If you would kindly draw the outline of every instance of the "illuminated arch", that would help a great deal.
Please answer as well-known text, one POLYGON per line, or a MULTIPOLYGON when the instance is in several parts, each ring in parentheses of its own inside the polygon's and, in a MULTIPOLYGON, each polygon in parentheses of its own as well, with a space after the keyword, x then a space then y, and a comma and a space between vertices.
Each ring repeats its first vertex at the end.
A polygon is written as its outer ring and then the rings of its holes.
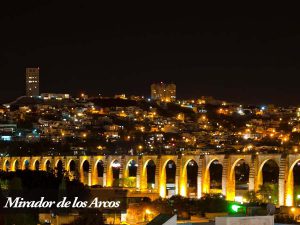
POLYGON ((90 181, 89 174, 90 168, 90 164, 89 160, 86 159, 82 161, 80 167, 80 179, 83 184, 87 184, 90 185, 89 179, 90 181))
POLYGON ((43 166, 42 170, 45 171, 50 172, 51 168, 51 161, 48 159, 46 159, 43 164, 42 166, 43 166))
POLYGON ((30 160, 28 159, 24 159, 26 160, 23 160, 22 166, 22 170, 24 170, 27 169, 25 170, 30 169, 30 160))
POLYGON ((113 159, 110 164, 108 168, 107 175, 107 186, 110 187, 112 186, 115 179, 114 176, 114 171, 117 171, 118 169, 118 177, 120 177, 120 171, 121 173, 120 169, 122 165, 120 165, 120 163, 118 159, 113 159), (117 169, 113 170, 115 169, 112 168, 119 168, 117 169))
POLYGON ((66 164, 66 169, 65 169, 67 172, 67 174, 69 178, 71 181, 75 179, 75 177, 76 179, 78 174, 76 172, 76 163, 74 159, 70 159, 66 164))
MULTIPOLYGON (((148 159, 144 164, 142 169, 141 184, 141 189, 144 190, 148 188, 148 168, 147 168, 150 162, 153 162, 153 164, 155 168, 156 171, 156 164, 154 160, 152 159, 148 159)), ((156 179, 157 181, 156 177, 155 170, 154 173, 154 184, 156 189, 157 186, 156 179)))
POLYGON ((92 185, 102 185, 103 187, 104 172, 104 168, 105 170, 104 165, 105 167, 104 162, 102 159, 98 159, 95 163, 93 168, 92 169, 92 185))
POLYGON ((257 173, 257 178, 255 187, 255 191, 258 191, 260 186, 263 184, 263 168, 265 164, 269 161, 271 161, 275 162, 278 168, 279 168, 279 165, 277 161, 273 159, 267 159, 263 161, 259 167, 258 174, 257 173))
POLYGON ((287 206, 293 206, 294 204, 294 173, 293 171, 295 166, 299 161, 300 163, 300 159, 298 159, 294 161, 288 170, 286 185, 286 189, 285 204, 287 206))
POLYGON ((71 159, 67 162, 66 169, 68 172, 71 172, 76 170, 76 164, 74 159, 71 159), (73 168, 73 166, 75 163, 75 168, 73 168))
POLYGON ((3 171, 9 172, 11 168, 10 167, 11 165, 9 164, 11 164, 9 160, 7 159, 6 159, 3 164, 3 171))
POLYGON ((203 193, 209 193, 210 191, 210 168, 211 164, 215 161, 218 161, 223 167, 221 160, 217 158, 212 158, 214 159, 210 160, 206 167, 204 172, 203 183, 203 193))
MULTIPOLYGON (((133 159, 131 159, 127 162, 124 173, 124 178, 130 177, 130 173, 129 168, 131 163, 133 162, 138 163, 133 159)), ((137 175, 137 170, 136 173, 134 177, 138 176, 137 175)))
POLYGON ((235 166, 236 168, 237 163, 243 160, 246 161, 242 158, 240 158, 236 160, 235 161, 232 165, 230 169, 229 180, 230 181, 234 180, 235 166))
MULTIPOLYGON (((177 169, 177 165, 175 161, 173 159, 169 159, 165 161, 161 169, 161 175, 159 179, 160 179, 160 191, 159 189, 160 193, 160 196, 164 198, 166 197, 166 181, 167 177, 166 172, 166 167, 169 162, 173 162, 175 164, 175 168, 177 169)), ((176 173, 175 175, 175 187, 176 185, 176 173)))
POLYGON ((58 158, 55 162, 55 168, 57 168, 59 164, 62 164, 63 166, 63 160, 60 158, 58 158))
POLYGON ((137 175, 137 161, 134 159, 130 159, 126 164, 125 169, 124 167, 124 172, 122 182, 122 186, 124 187, 128 187, 133 188, 137 186, 137 179, 136 181, 137 175))
POLYGON ((16 171, 20 169, 20 166, 18 158, 17 160, 16 158, 13 162, 12 167, 12 171, 16 171))
POLYGON ((83 172, 89 172, 90 166, 90 162, 86 159, 87 160, 83 160, 81 164, 81 167, 80 167, 83 172))
POLYGON ((100 160, 97 160, 94 166, 94 170, 96 173, 98 177, 103 177, 104 173, 104 164, 103 160, 99 159, 100 160), (101 174, 100 176, 98 169, 100 169, 98 167, 99 165, 103 168, 101 174))
POLYGON ((63 176, 64 174, 64 166, 63 161, 62 159, 58 159, 57 161, 56 159, 55 165, 55 169, 57 173, 57 176, 63 176))
MULTIPOLYGON (((245 159, 246 158, 240 158, 236 159, 230 168, 229 175, 226 184, 226 199, 232 201, 235 199, 236 191, 236 185, 235 170, 238 163, 242 161, 249 166, 245 159)), ((251 171, 247 172, 250 173, 250 172, 251 171)))
POLYGON ((31 169, 35 171, 39 171, 40 169, 40 161, 37 159, 33 162, 32 167, 31 169))
MULTIPOLYGON (((188 179, 187 168, 189 163, 193 161, 196 165, 198 169, 198 164, 195 159, 190 159, 186 161, 183 167, 181 176, 180 181, 180 195, 186 197, 187 195, 187 187, 188 179)), ((197 180, 197 175, 196 178, 197 180)))

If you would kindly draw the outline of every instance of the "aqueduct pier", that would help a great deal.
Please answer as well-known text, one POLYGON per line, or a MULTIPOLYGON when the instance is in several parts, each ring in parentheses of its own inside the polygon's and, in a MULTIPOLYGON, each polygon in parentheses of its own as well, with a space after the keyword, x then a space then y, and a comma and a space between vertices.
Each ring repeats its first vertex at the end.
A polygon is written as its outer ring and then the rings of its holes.
POLYGON ((64 170, 72 174, 76 174, 82 182, 89 186, 96 185, 101 185, 104 187, 111 187, 115 178, 113 171, 115 167, 119 167, 118 178, 125 178, 129 176, 129 164, 134 161, 136 168, 134 188, 138 191, 143 192, 149 192, 147 181, 147 166, 150 162, 155 165, 155 177, 152 191, 157 192, 162 197, 166 197, 166 165, 171 161, 176 165, 175 180, 175 194, 187 196, 187 166, 191 161, 197 164, 196 185, 196 197, 200 198, 205 193, 210 193, 210 167, 213 162, 218 161, 222 166, 222 186, 221 193, 225 196, 227 200, 234 200, 236 191, 235 180, 235 169, 237 164, 242 161, 249 165, 249 173, 248 190, 257 191, 263 182, 263 168, 266 163, 271 160, 275 162, 279 168, 278 183, 278 205, 292 206, 294 203, 294 178, 293 169, 300 160, 300 154, 260 154, 256 155, 244 154, 232 154, 228 155, 216 154, 210 154, 206 155, 153 155, 131 156, 127 155, 93 156, 47 156, 15 157, 0 157, 0 169, 4 171, 15 171, 19 169, 23 170, 27 169, 44 171, 54 169, 60 167, 64 170))

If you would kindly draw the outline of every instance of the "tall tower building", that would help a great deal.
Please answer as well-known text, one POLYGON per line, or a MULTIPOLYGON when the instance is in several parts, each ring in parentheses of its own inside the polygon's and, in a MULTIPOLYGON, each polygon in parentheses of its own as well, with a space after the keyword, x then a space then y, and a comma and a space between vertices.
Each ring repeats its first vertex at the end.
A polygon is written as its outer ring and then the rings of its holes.
POLYGON ((39 96, 39 68, 26 68, 26 95, 29 96, 39 96))
POLYGON ((171 83, 172 84, 166 84, 162 82, 160 83, 156 83, 151 85, 151 99, 156 100, 158 100, 164 102, 172 102, 176 100, 176 85, 171 83))

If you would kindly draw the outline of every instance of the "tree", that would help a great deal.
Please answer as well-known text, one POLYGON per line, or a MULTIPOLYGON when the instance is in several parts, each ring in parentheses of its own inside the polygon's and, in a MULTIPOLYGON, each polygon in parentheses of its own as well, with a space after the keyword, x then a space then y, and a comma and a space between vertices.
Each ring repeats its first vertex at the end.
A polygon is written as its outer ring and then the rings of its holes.
POLYGON ((21 178, 17 177, 15 177, 11 180, 10 181, 8 187, 9 190, 12 191, 16 192, 17 191, 21 191, 22 189, 22 182, 21 178))
POLYGON ((278 185, 270 183, 266 183, 262 185, 261 185, 258 192, 257 193, 258 199, 259 199, 264 203, 270 203, 277 204, 278 200, 278 185))
POLYGON ((258 200, 257 195, 255 191, 248 191, 248 193, 247 191, 243 197, 249 201, 249 203, 255 203, 259 202, 259 198, 258 200))
POLYGON ((136 181, 136 177, 129 177, 121 179, 120 178, 121 181, 125 188, 126 187, 135 187, 136 181))

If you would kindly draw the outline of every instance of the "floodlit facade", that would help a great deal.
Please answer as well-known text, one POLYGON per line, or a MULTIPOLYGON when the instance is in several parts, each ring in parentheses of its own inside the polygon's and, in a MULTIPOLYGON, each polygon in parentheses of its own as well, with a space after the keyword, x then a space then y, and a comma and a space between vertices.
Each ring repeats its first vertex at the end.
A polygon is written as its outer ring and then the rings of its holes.
POLYGON ((156 100, 164 102, 172 102, 176 100, 176 85, 171 83, 172 84, 166 84, 162 82, 160 83, 156 83, 151 85, 151 98, 152 100, 156 100))
POLYGON ((26 68, 26 96, 30 97, 33 96, 39 96, 39 68, 26 68))
POLYGON ((70 95, 68 94, 48 93, 42 93, 41 95, 42 99, 46 100, 55 99, 57 100, 68 99, 70 98, 70 95))

